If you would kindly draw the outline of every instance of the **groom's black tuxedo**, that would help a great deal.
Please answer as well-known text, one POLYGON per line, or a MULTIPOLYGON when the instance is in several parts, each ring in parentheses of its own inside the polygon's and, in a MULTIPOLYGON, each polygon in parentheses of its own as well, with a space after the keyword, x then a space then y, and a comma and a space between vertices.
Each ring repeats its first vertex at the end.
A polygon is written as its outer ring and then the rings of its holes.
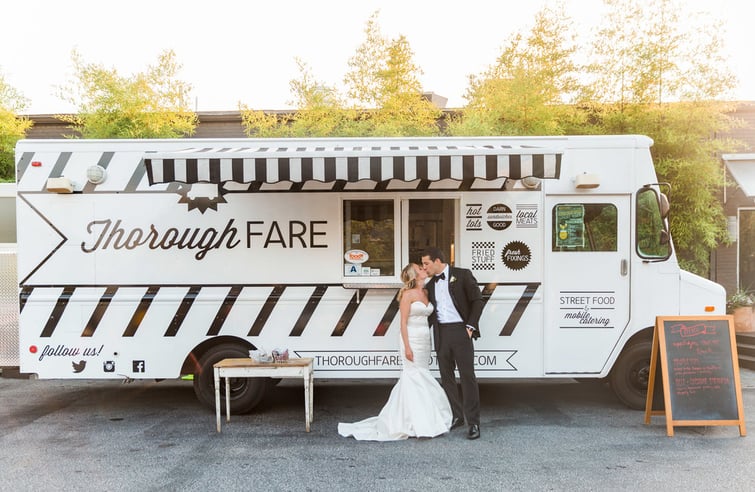
MULTIPOLYGON (((465 325, 475 327, 473 335, 474 340, 480 336, 479 321, 484 304, 477 282, 470 270, 449 266, 449 276, 448 283, 449 293, 457 311, 461 316, 465 325)), ((433 329, 434 341, 436 352, 440 341, 438 329, 437 309, 429 318, 429 322, 433 329)), ((435 286, 439 277, 435 276, 426 285, 429 300, 437 307, 435 292, 435 286)))
POLYGON ((426 284, 429 299, 436 308, 427 320, 433 328, 434 341, 442 385, 450 402, 454 418, 466 417, 467 423, 479 429, 480 417, 479 391, 474 370, 474 351, 473 342, 467 333, 466 326, 474 327, 473 338, 477 338, 480 334, 479 321, 484 304, 477 282, 470 270, 449 266, 447 282, 449 294, 456 310, 462 319, 462 323, 451 323, 441 324, 438 319, 438 299, 436 295, 437 275, 426 284), (457 387, 455 371, 458 367, 462 391, 461 398, 457 387))

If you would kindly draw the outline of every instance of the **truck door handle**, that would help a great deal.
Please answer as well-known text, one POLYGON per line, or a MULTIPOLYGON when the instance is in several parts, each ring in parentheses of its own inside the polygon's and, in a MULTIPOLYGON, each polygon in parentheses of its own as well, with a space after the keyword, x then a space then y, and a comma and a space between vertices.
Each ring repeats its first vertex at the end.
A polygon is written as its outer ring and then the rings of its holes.
POLYGON ((622 276, 626 276, 628 273, 628 263, 627 259, 622 259, 621 262, 621 274, 622 276))

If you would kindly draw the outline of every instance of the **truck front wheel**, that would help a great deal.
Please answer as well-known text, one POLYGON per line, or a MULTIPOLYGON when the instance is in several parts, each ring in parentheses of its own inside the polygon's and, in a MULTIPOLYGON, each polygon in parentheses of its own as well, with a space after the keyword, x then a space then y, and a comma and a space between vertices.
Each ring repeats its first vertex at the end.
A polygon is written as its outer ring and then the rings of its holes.
MULTIPOLYGON (((214 376, 213 365, 221 360, 228 358, 241 358, 248 357, 248 349, 240 345, 225 343, 216 346, 208 350, 199 360, 200 372, 194 375, 194 392, 201 403, 214 410, 215 406, 214 376)), ((265 395, 268 385, 267 378, 229 378, 231 413, 240 414, 248 413, 261 402, 265 395)), ((225 413, 225 380, 221 379, 220 395, 221 405, 221 411, 225 413)))
POLYGON ((609 381, 612 389, 620 401, 632 409, 640 410, 645 408, 650 369, 650 360, 652 344, 651 340, 639 340, 625 347, 610 374, 609 381))

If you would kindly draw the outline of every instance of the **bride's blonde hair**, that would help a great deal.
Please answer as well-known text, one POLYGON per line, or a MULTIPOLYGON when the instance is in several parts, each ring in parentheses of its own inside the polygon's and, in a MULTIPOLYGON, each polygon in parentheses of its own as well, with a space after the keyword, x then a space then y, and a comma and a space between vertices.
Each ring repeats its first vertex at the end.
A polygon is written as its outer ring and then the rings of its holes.
POLYGON ((404 284, 399 291, 398 296, 398 300, 400 301, 405 291, 410 290, 415 288, 417 284, 417 277, 416 272, 414 267, 419 265, 412 263, 410 263, 402 269, 401 275, 401 279, 404 284))

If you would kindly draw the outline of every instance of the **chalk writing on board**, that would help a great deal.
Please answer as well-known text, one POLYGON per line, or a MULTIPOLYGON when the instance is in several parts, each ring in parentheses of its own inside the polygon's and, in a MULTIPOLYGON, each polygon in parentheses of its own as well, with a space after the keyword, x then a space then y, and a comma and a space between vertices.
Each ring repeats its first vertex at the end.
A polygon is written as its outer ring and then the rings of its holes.
POLYGON ((674 426, 686 425, 738 425, 741 437, 746 435, 737 361, 733 316, 704 316, 686 317, 682 316, 656 317, 656 328, 654 336, 646 407, 645 422, 650 423, 650 416, 665 413, 667 421, 667 435, 674 436, 674 426))
POLYGON ((734 375, 732 369, 730 339, 727 322, 719 320, 702 321, 698 320, 665 322, 667 361, 670 394, 675 415, 691 420, 702 418, 736 418, 736 408, 734 404, 734 375))
POLYGON ((715 335, 717 332, 716 326, 703 323, 699 323, 691 326, 679 323, 671 326, 670 331, 674 334, 679 334, 683 338, 695 337, 695 336, 707 334, 715 335))
POLYGON ((702 335, 716 335, 718 327, 703 323, 687 325, 681 323, 670 326, 670 333, 679 335, 681 340, 673 341, 674 353, 687 351, 689 355, 672 358, 672 373, 674 380, 675 395, 693 395, 697 393, 720 389, 731 384, 730 377, 720 376, 721 366, 714 360, 707 360, 706 354, 713 354, 719 352, 720 338, 711 339, 706 338, 702 335))

